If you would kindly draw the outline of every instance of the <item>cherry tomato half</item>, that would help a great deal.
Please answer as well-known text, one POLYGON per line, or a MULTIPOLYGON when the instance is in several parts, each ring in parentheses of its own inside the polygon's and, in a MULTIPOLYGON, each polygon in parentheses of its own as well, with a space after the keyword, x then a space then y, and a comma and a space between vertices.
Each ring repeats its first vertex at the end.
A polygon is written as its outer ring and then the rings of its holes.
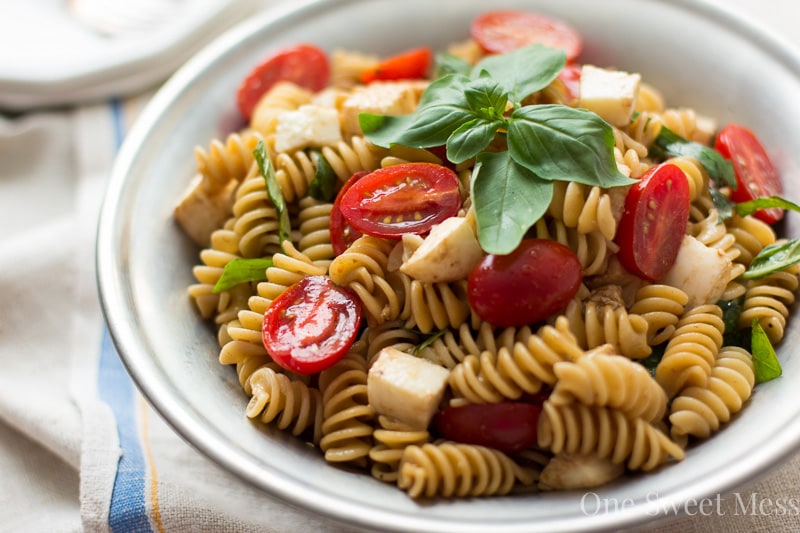
POLYGON ((434 225, 456 214, 461 204, 458 176, 451 169, 432 163, 405 163, 378 169, 361 178, 344 193, 340 205, 341 214, 351 226, 362 233, 378 237, 400 238, 404 233, 425 233, 434 225))
POLYGON ((254 68, 245 78, 240 85, 237 92, 237 104, 240 112, 245 119, 249 121, 256 106, 261 97, 274 85, 280 81, 289 81, 315 92, 327 87, 330 76, 330 67, 327 55, 324 51, 312 45, 303 44, 279 51, 254 68))
POLYGON ((515 11, 491 11, 479 16, 473 20, 471 27, 471 34, 473 38, 485 52, 496 54, 509 52, 530 44, 539 43, 549 47, 563 50, 566 54, 568 63, 576 60, 583 48, 583 42, 576 30, 569 25, 561 21, 531 12, 515 11))
POLYGON ((568 100, 567 104, 572 105, 578 102, 580 94, 581 65, 577 64, 567 64, 558 75, 558 79, 561 80, 565 87, 568 100))
POLYGON ((515 453, 526 449, 537 443, 537 427, 541 406, 518 402, 503 402, 493 404, 472 404, 455 407, 447 407, 436 413, 433 420, 434 428, 442 437, 455 442, 485 446, 507 453, 515 453))
POLYGON ((468 299, 472 308, 483 320, 500 327, 522 326, 542 321, 566 306, 577 292, 583 279, 583 272, 578 256, 567 247, 555 241, 543 239, 524 239, 514 251, 507 255, 486 255, 473 269, 468 278, 468 299))
MULTIPOLYGON (((728 124, 720 130, 715 141, 715 148, 724 157, 732 161, 737 183, 737 189, 731 192, 731 199, 738 203, 749 201, 759 198, 783 194, 783 188, 779 176, 764 147, 752 131, 742 126, 735 124, 728 124)), ((783 217, 785 210, 778 208, 769 208, 756 211, 754 216, 770 224, 775 223, 783 217)))
POLYGON ((354 174, 349 178, 338 192, 334 202, 330 218, 329 226, 333 251, 337 256, 341 254, 356 240, 363 234, 351 226, 345 219, 340 210, 341 200, 347 190, 358 180, 369 173, 368 171, 361 171, 354 174))
POLYGON ((262 341, 269 355, 283 368, 301 374, 313 374, 325 369, 343 357, 356 339, 361 321, 361 302, 350 290, 336 285, 326 276, 307 276, 281 293, 266 310, 262 328, 262 341))
POLYGON ((360 80, 363 84, 367 84, 373 81, 380 80, 388 80, 421 79, 426 77, 432 64, 433 53, 429 47, 419 47, 387 58, 380 62, 374 69, 370 69, 362 73, 360 80))
POLYGON ((686 176, 680 168, 667 162, 650 168, 629 190, 626 197, 624 211, 619 224, 615 240, 619 247, 618 258, 625 269, 643 279, 656 280, 664 276, 673 266, 686 230, 690 205, 690 193, 686 176))

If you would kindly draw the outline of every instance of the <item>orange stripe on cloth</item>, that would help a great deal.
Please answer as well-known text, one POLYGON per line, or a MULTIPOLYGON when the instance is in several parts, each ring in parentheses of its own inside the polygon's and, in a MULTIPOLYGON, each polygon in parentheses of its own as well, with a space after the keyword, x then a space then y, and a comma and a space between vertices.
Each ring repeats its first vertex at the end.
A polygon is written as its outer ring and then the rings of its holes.
POLYGON ((156 529, 160 533, 165 533, 160 511, 160 507, 158 495, 158 474, 149 436, 149 406, 141 395, 137 395, 138 399, 140 419, 141 444, 145 457, 150 479, 149 502, 150 512, 152 521, 156 529))

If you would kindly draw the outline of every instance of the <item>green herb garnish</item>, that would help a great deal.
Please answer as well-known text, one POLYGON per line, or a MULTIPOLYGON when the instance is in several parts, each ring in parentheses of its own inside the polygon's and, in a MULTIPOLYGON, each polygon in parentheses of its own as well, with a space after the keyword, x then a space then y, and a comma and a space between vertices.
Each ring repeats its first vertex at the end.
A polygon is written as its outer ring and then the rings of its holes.
POLYGON ((237 258, 226 264, 223 272, 213 289, 213 293, 219 293, 230 289, 243 283, 261 281, 266 280, 266 269, 273 265, 272 259, 263 258, 237 258))
POLYGON ((742 217, 750 215, 759 210, 771 208, 780 208, 800 212, 800 206, 790 201, 778 196, 757 198, 753 200, 737 204, 735 210, 742 217))
POLYGON ((267 193, 270 200, 276 209, 279 219, 279 229, 278 233, 281 244, 285 241, 290 240, 290 233, 291 229, 288 208, 286 202, 276 178, 275 173, 270 160, 267 154, 263 141, 259 140, 253 154, 258 165, 260 172, 264 179, 267 193))
POLYGON ((527 231, 546 210, 552 198, 554 180, 573 181, 600 187, 626 186, 635 182, 618 171, 613 153, 614 141, 612 128, 596 114, 562 105, 522 105, 523 100, 552 82, 565 65, 565 53, 536 44, 506 54, 490 56, 481 61, 466 76, 457 62, 449 74, 432 82, 423 94, 419 105, 413 114, 401 116, 360 115, 360 125, 367 138, 374 144, 385 147, 397 144, 414 148, 427 148, 445 145, 449 161, 459 163, 477 157, 472 179, 471 189, 480 245, 488 253, 507 254, 516 248, 527 231), (506 141, 507 150, 491 145, 499 136, 506 141))
POLYGON ((740 277, 744 279, 758 279, 773 273, 790 267, 800 262, 800 239, 793 239, 786 242, 778 243, 764 247, 755 257, 748 268, 740 277))
POLYGON ((662 126, 657 137, 649 148, 653 155, 663 157, 677 157, 682 156, 696 158, 705 169, 713 181, 719 186, 725 184, 735 190, 737 186, 734 169, 732 163, 723 157, 719 152, 712 148, 696 142, 685 139, 666 127, 662 126))
POLYGON ((316 168, 315 175, 309 185, 309 195, 313 198, 320 201, 329 202, 334 201, 337 191, 338 177, 333 169, 327 160, 319 150, 312 150, 311 155, 316 164, 316 168))
POLYGON ((422 351, 432 345, 435 341, 443 336, 449 330, 445 329, 446 330, 440 330, 426 338, 423 342, 416 346, 412 355, 419 356, 422 351))
POLYGON ((760 324, 758 318, 754 318, 752 324, 752 339, 751 343, 756 383, 762 383, 779 377, 782 373, 782 369, 777 357, 776 353, 766 333, 760 324))

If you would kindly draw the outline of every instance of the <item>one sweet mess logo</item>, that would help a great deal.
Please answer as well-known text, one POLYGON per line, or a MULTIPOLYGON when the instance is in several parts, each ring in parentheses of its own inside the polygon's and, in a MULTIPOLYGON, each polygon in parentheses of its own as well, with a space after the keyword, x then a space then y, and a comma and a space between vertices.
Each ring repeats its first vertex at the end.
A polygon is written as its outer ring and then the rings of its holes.
POLYGON ((737 492, 725 497, 719 494, 712 497, 698 499, 690 498, 682 502, 677 502, 663 498, 657 493, 648 493, 643 499, 603 497, 593 491, 584 494, 580 501, 581 512, 588 516, 594 516, 618 512, 641 505, 648 505, 647 514, 651 516, 678 515, 699 516, 800 516, 800 497, 766 497, 756 492, 744 494, 737 492))

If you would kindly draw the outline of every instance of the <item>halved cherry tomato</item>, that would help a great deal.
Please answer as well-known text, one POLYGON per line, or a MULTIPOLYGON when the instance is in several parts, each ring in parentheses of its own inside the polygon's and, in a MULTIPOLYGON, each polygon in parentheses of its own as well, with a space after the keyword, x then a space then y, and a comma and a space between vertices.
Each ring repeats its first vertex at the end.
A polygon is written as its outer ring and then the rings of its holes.
MULTIPOLYGON (((783 194, 783 188, 779 176, 764 147, 752 131, 742 126, 735 124, 728 124, 720 130, 715 141, 715 148, 724 157, 732 161, 735 173, 737 184, 736 190, 731 191, 731 199, 738 203, 749 201, 759 198, 783 194)), ((779 208, 769 208, 756 211, 754 216, 770 224, 777 222, 784 216, 784 210, 779 208)))
POLYGON ((472 308, 483 320, 500 327, 522 326, 542 321, 566 306, 577 292, 583 279, 583 272, 578 256, 567 247, 555 241, 543 239, 524 239, 514 251, 507 255, 486 255, 473 269, 468 278, 468 299, 472 308))
POLYGON ((362 73, 360 77, 360 80, 364 85, 377 80, 389 80, 418 79, 425 78, 429 71, 432 61, 433 53, 429 47, 419 47, 387 58, 381 61, 374 69, 370 69, 362 73))
POLYGON ((341 254, 356 240, 363 234, 351 226, 345 219, 340 210, 341 200, 347 190, 358 180, 369 173, 368 171, 361 171, 355 173, 349 178, 338 192, 334 202, 330 218, 329 226, 333 251, 337 256, 341 254))
POLYGON ((539 43, 549 47, 563 50, 566 54, 568 63, 576 60, 583 48, 583 42, 576 30, 569 25, 559 20, 531 12, 515 11, 491 11, 479 16, 473 20, 471 27, 471 34, 473 38, 485 52, 495 54, 504 53, 515 50, 529 44, 539 43))
POLYGON ((343 357, 353 343, 359 331, 362 313, 360 299, 348 289, 338 286, 325 276, 308 276, 289 287, 274 300, 265 312, 262 328, 262 341, 269 355, 283 368, 301 374, 313 374, 325 369, 343 357))
POLYGON ((667 162, 650 168, 629 190, 626 197, 624 211, 619 223, 615 241, 619 246, 618 258, 625 269, 643 279, 656 280, 664 276, 673 266, 686 230, 690 205, 690 195, 687 177, 680 168, 667 162))
POLYGON ((380 237, 399 238, 405 233, 424 234, 434 225, 456 214, 461 204, 458 176, 451 169, 432 163, 407 163, 387 167, 374 171, 360 179, 345 192, 340 203, 340 210, 346 221, 355 229, 365 234, 380 237))
POLYGON ((313 91, 319 91, 327 86, 330 76, 330 67, 327 54, 322 50, 312 45, 303 44, 279 51, 254 68, 245 78, 240 85, 237 92, 237 104, 240 112, 245 119, 249 121, 255 107, 263 94, 279 81, 288 81, 313 91))
POLYGON ((442 437, 455 442, 485 446, 507 453, 515 453, 526 449, 537 443, 537 426, 541 409, 539 405, 517 402, 502 402, 493 404, 472 404, 455 407, 447 407, 436 413, 433 420, 434 427, 442 437))

